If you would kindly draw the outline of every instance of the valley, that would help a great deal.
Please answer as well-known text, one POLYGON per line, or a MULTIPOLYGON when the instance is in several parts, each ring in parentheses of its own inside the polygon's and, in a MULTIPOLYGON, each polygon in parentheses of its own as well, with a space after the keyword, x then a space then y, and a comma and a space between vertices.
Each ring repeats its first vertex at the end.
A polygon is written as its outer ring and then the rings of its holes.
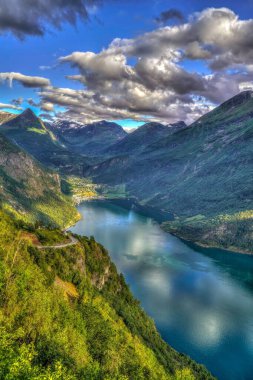
POLYGON ((69 195, 71 186, 75 191, 76 178, 85 184, 84 188, 89 187, 88 191, 79 190, 79 201, 82 197, 131 198, 142 207, 174 216, 164 221, 163 228, 187 240, 210 246, 248 253, 252 253, 252 226, 253 210, 252 175, 253 140, 252 127, 253 92, 245 91, 230 99, 189 126, 182 122, 166 125, 155 123, 147 123, 128 134, 117 124, 103 121, 86 125, 66 121, 54 123, 44 123, 28 110, 0 125, 0 131, 13 142, 32 155, 43 164, 57 171, 63 176, 69 177, 71 184, 64 187, 69 195))

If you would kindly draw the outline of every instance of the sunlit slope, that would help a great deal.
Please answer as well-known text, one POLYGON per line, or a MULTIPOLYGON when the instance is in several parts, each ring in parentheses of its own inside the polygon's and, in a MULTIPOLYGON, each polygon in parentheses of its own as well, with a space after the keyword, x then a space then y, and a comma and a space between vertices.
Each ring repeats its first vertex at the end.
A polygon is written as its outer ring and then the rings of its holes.
MULTIPOLYGON (((176 380, 180 379, 189 380, 211 380, 212 376, 201 366, 175 351, 162 340, 156 329, 152 320, 148 318, 132 295, 124 280, 123 276, 118 274, 105 249, 92 238, 79 237, 76 245, 67 248, 39 250, 36 245, 43 232, 24 225, 18 228, 14 221, 0 211, 0 306, 1 333, 0 338, 0 371, 2 378, 17 379, 55 379, 73 380, 78 379, 142 380, 151 379, 176 380)), ((44 236, 52 245, 55 235, 59 241, 61 232, 52 230, 44 232, 44 236)), ((62 234, 63 241, 66 235, 62 234)))
POLYGON ((18 147, 9 142, 4 136, 0 135, 0 200, 1 206, 22 219, 30 221, 40 220, 45 223, 50 223, 62 226, 66 225, 77 219, 77 213, 73 205, 71 200, 64 196, 61 191, 60 180, 57 174, 43 167, 30 156, 18 147))

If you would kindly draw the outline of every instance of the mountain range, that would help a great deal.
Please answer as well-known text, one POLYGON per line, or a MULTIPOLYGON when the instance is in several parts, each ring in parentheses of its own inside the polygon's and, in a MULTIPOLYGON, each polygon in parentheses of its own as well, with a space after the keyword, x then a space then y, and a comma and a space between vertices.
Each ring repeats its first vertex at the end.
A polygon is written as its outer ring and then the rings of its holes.
POLYGON ((253 196, 252 192, 253 106, 253 91, 245 91, 230 99, 187 127, 183 121, 168 126, 156 122, 146 123, 128 135, 118 124, 103 121, 86 125, 67 121, 58 121, 45 125, 30 109, 1 123, 0 132, 45 165, 58 170, 62 174, 72 174, 89 179, 98 186, 124 189, 125 197, 130 197, 143 206, 166 212, 173 216, 173 220, 164 223, 165 229, 182 237, 201 244, 223 247, 227 249, 251 252, 253 234, 252 225, 253 196))
POLYGON ((127 134, 122 127, 115 123, 104 121, 83 125, 79 123, 76 123, 65 120, 61 120, 51 124, 49 122, 49 126, 52 132, 58 137, 59 141, 71 151, 75 152, 82 155, 92 155, 96 154, 123 139, 127 136, 127 134))

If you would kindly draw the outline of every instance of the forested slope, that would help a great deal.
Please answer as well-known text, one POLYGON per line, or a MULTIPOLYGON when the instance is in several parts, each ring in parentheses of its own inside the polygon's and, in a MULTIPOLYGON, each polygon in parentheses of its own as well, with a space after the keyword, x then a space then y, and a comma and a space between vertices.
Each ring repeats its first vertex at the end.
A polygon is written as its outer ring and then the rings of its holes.
POLYGON ((39 240, 44 233, 43 243, 61 238, 61 232, 53 230, 37 230, 31 225, 17 223, 1 210, 0 215, 0 323, 1 327, 0 342, 0 379, 60 379, 64 380, 81 379, 116 379, 179 379, 189 380, 196 379, 212 379, 211 375, 201 366, 175 351, 163 342, 155 328, 153 321, 148 318, 130 292, 122 276, 118 274, 105 249, 92 238, 79 237, 76 245, 61 249, 38 249, 39 240))

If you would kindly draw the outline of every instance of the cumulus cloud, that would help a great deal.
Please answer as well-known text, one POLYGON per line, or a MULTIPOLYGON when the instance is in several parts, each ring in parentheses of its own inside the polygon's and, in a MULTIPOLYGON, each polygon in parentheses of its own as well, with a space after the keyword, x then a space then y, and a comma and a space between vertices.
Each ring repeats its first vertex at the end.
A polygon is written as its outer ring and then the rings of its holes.
POLYGON ((25 87, 34 88, 39 88, 46 87, 50 85, 50 80, 46 78, 42 77, 34 76, 30 76, 24 75, 20 73, 14 72, 8 72, 4 73, 0 73, 0 82, 3 82, 8 81, 9 85, 12 86, 14 80, 20 83, 25 87))
POLYGON ((50 112, 54 111, 54 104, 53 104, 49 102, 42 102, 40 105, 41 110, 48 112, 50 112))
POLYGON ((97 53, 91 52, 75 52, 59 59, 61 63, 66 63, 78 70, 78 74, 67 75, 68 79, 82 83, 83 90, 74 90, 66 88, 56 88, 48 86, 42 89, 40 93, 42 104, 59 105, 66 108, 66 113, 58 113, 58 117, 67 117, 82 121, 130 118, 143 121, 153 121, 172 122, 183 119, 188 124, 214 107, 214 105, 223 101, 239 92, 244 84, 248 88, 253 81, 253 41, 251 37, 253 33, 253 20, 240 20, 234 12, 226 8, 210 8, 198 13, 194 14, 186 21, 178 25, 161 27, 132 39, 114 39, 108 47, 97 53), (200 60, 204 68, 208 67, 208 74, 187 70, 187 63, 193 60, 200 60))
POLYGON ((52 27, 60 29, 63 23, 75 24, 78 18, 84 20, 88 20, 88 10, 90 6, 101 3, 100 0, 34 0, 1 0, 0 9, 0 33, 10 32, 21 39, 28 35, 43 36, 48 28, 52 27))
POLYGON ((161 12, 159 16, 155 18, 155 20, 158 24, 162 24, 163 25, 167 23, 169 21, 173 19, 178 20, 176 21, 183 22, 184 20, 184 18, 183 13, 176 9, 171 9, 161 12))
POLYGON ((9 109, 18 110, 22 110, 22 108, 13 104, 10 104, 0 103, 0 109, 9 109))

